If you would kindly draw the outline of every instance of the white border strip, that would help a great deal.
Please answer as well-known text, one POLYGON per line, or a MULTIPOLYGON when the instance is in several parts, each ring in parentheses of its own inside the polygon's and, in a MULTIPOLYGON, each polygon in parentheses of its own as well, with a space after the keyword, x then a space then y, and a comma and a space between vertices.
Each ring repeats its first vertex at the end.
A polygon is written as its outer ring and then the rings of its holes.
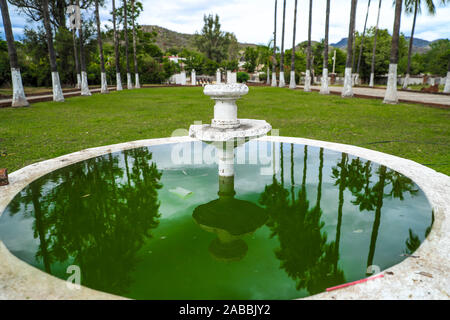
MULTIPOLYGON (((412 161, 372 150, 349 145, 300 138, 267 136, 258 140, 300 144, 313 146, 346 153, 384 165, 410 178, 424 191, 434 211, 434 223, 430 233, 414 255, 419 258, 407 258, 403 262, 383 271, 385 277, 330 292, 323 293, 308 297, 305 299, 450 299, 450 177, 412 161)), ((0 299, 125 299, 120 297, 83 287, 79 290, 72 290, 67 287, 66 282, 35 268, 12 255, 0 240, 0 299)), ((60 168, 85 160, 107 154, 140 147, 182 142, 197 141, 185 136, 168 138, 142 140, 84 150, 49 160, 30 165, 10 174, 10 185, 0 188, 0 216, 15 195, 36 179, 60 168)))

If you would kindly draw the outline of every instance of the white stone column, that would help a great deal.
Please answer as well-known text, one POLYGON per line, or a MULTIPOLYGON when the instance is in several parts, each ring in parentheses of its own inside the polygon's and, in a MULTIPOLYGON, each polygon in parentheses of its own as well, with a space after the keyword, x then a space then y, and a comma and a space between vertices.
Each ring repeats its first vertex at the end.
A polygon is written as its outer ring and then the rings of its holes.
POLYGON ((404 80, 402 87, 402 89, 406 90, 408 87, 410 75, 408 74, 406 74, 404 80))
POLYGON ((180 84, 184 86, 186 85, 186 73, 183 69, 183 71, 181 71, 181 75, 180 79, 181 77, 180 82, 181 82, 180 84))
POLYGON ((64 102, 64 97, 61 86, 60 81, 59 74, 56 70, 55 72, 52 72, 52 77, 53 97, 53 101, 60 102, 64 102))
POLYGON ((195 86, 196 84, 196 72, 194 68, 191 72, 191 85, 195 86))
POLYGON ((320 94, 328 94, 330 93, 329 88, 328 82, 329 84, 328 75, 328 70, 327 68, 323 68, 323 71, 321 81, 321 85, 320 94))
POLYGON ((81 74, 82 79, 81 84, 81 95, 84 96, 91 96, 91 93, 89 89, 88 84, 87 73, 84 71, 82 71, 81 74))
POLYGON ((393 104, 397 104, 398 102, 397 87, 397 64, 392 64, 392 62, 389 66, 389 72, 388 77, 387 86, 385 94, 384 103, 393 104))
POLYGON ((450 71, 448 72, 447 73, 444 89, 444 91, 442 92, 446 93, 450 93, 450 71))
POLYGON ((120 73, 116 73, 116 87, 117 91, 119 91, 123 90, 121 78, 121 74, 120 73))
POLYGON ((140 88, 141 88, 139 75, 137 72, 135 75, 135 88, 139 89, 140 88))
POLYGON ((352 82, 352 68, 350 67, 346 67, 345 69, 344 84, 341 96, 344 97, 353 97, 352 82))
POLYGON ((109 93, 107 83, 107 78, 106 73, 102 72, 101 75, 101 93, 103 94, 105 94, 109 93))
POLYGON ((235 84, 237 83, 237 72, 232 72, 231 75, 231 80, 232 82, 230 83, 235 84))
POLYGON ((130 73, 127 73, 127 89, 133 89, 132 78, 130 73))
POLYGON ((305 81, 304 88, 304 92, 311 92, 311 75, 310 70, 306 70, 305 81))
POLYGON ((81 74, 77 74, 77 80, 76 89, 81 89, 81 74))
POLYGON ((370 87, 374 87, 374 73, 371 73, 370 78, 369 88, 370 87))
POLYGON ((231 80, 232 82, 231 75, 231 71, 229 70, 227 70, 227 80, 226 78, 227 84, 231 84, 232 83, 231 80))
POLYGON ((24 91, 20 69, 11 68, 12 83, 13 95, 11 107, 24 107, 29 106, 29 104, 26 98, 24 91))
POLYGON ((280 74, 279 86, 280 88, 284 88, 285 86, 285 80, 284 71, 281 71, 280 74))
POLYGON ((216 74, 216 84, 221 84, 221 73, 220 69, 217 69, 216 74))
POLYGON ((234 176, 234 151, 233 144, 228 143, 224 143, 225 147, 221 142, 222 146, 217 148, 218 154, 218 162, 219 176, 225 177, 229 177, 234 176))
POLYGON ((272 72, 272 79, 271 86, 273 87, 277 87, 277 81, 276 72, 272 72))
POLYGON ((296 82, 295 75, 295 71, 291 71, 290 74, 290 83, 289 88, 292 89, 296 89, 296 82))

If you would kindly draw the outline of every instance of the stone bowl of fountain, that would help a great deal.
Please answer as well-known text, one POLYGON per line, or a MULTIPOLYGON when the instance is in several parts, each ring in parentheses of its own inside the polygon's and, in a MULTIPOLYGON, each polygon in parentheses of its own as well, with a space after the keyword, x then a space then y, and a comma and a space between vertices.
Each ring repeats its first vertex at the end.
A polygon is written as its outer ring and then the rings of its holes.
POLYGON ((196 124, 191 126, 189 132, 189 136, 206 142, 223 141, 227 141, 239 138, 243 139, 260 137, 265 135, 272 129, 271 125, 264 120, 246 119, 238 119, 237 114, 237 109, 236 100, 247 94, 249 90, 245 84, 218 84, 214 85, 207 85, 204 89, 204 94, 211 97, 215 101, 214 110, 214 117, 211 124, 196 124))

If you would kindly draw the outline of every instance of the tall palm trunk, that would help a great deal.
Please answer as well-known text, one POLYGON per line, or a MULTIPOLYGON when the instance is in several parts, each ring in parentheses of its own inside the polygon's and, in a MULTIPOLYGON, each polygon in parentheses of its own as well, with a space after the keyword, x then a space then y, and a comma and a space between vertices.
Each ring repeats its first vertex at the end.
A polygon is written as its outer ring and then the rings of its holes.
POLYGON ((126 62, 127 82, 127 89, 131 89, 133 88, 130 70, 129 57, 129 53, 128 32, 128 27, 127 22, 128 18, 127 5, 127 1, 123 0, 124 16, 124 21, 123 28, 124 34, 125 50, 126 62))
POLYGON ((348 36, 347 53, 346 66, 345 70, 344 85, 342 93, 342 97, 353 97, 352 82, 352 72, 353 50, 354 34, 355 26, 356 12, 357 4, 357 0, 352 0, 351 5, 350 19, 348 36))
POLYGON ((397 66, 398 62, 399 40, 399 33, 400 29, 402 8, 403 0, 396 0, 395 7, 395 15, 393 31, 391 47, 391 53, 389 69, 387 88, 385 94, 384 103, 394 104, 398 104, 397 85, 397 66))
MULTIPOLYGON (((87 74, 84 45, 83 31, 82 24, 82 19, 80 14, 80 26, 78 30, 79 34, 80 48, 80 56, 81 78, 81 95, 84 96, 90 96, 91 94, 89 90, 88 83, 87 74)), ((77 5, 80 6, 79 2, 81 1, 77 0, 77 5)))
POLYGON ((277 0, 275 0, 275 8, 274 27, 274 38, 273 43, 274 47, 273 50, 273 56, 272 75, 272 81, 271 85, 272 87, 276 87, 277 86, 276 71, 276 37, 277 17, 277 0))
POLYGON ((284 67, 284 48, 285 28, 285 24, 286 4, 286 0, 284 0, 283 3, 283 12, 282 31, 282 37, 281 50, 280 69, 280 76, 279 87, 285 87, 284 67))
POLYGON ((329 43, 328 45, 329 39, 329 26, 330 4, 330 0, 327 0, 326 11, 325 33, 324 43, 323 64, 323 68, 320 93, 323 94, 328 94, 330 93, 328 85, 328 51, 329 43))
POLYGON ((97 28, 97 37, 99 49, 100 62, 101 72, 101 93, 105 94, 108 93, 108 89, 106 75, 106 74, 103 51, 103 47, 101 35, 100 15, 99 14, 99 1, 95 0, 95 12, 97 28))
POLYGON ((59 74, 57 68, 56 55, 53 44, 53 35, 50 21, 49 6, 48 0, 42 0, 42 10, 43 22, 46 34, 47 43, 49 54, 50 67, 52 75, 53 100, 59 102, 63 102, 64 98, 60 82, 59 74))
POLYGON ((361 41, 359 55, 357 64, 356 77, 356 83, 359 84, 360 67, 361 63, 362 56, 364 44, 366 28, 367 27, 367 23, 369 12, 371 0, 369 0, 368 3, 366 15, 363 32, 361 41))
POLYGON ((296 37, 296 33, 297 13, 297 0, 295 0, 294 17, 293 36, 292 52, 291 61, 290 81, 290 86, 288 86, 292 89, 296 89, 295 70, 295 57, 296 37))
MULTIPOLYGON (((136 30, 135 19, 135 0, 131 0, 132 10, 132 19, 133 39, 133 55, 134 61, 135 81, 135 88, 140 88, 139 74, 138 70, 137 57, 136 30)), ((195 82, 194 80, 194 84, 195 86, 195 82)))
POLYGON ((10 63, 12 82, 13 95, 12 102, 12 107, 22 107, 29 106, 28 102, 25 95, 18 60, 10 18, 9 14, 8 7, 6 0, 0 0, 0 7, 7 44, 10 63))
POLYGON ((418 2, 420 1, 415 0, 414 3, 414 13, 412 29, 410 38, 409 43, 407 66, 405 77, 402 89, 407 89, 409 80, 410 73, 411 61, 413 43, 414 35, 416 20, 418 9, 418 2))
POLYGON ((306 60, 306 72, 304 90, 306 92, 310 92, 311 90, 311 54, 311 38, 312 18, 312 0, 310 0, 309 3, 309 14, 308 35, 307 55, 306 60))
POLYGON ((375 65, 376 50, 377 44, 378 28, 379 24, 379 20, 381 8, 382 0, 379 0, 379 5, 377 17, 377 21, 375 31, 374 40, 372 57, 371 66, 371 72, 369 86, 372 87, 374 86, 375 65))
POLYGON ((76 28, 72 29, 73 46, 74 50, 74 60, 75 64, 76 78, 77 82, 76 87, 77 89, 81 89, 81 73, 78 56, 77 44, 76 33, 76 28))
POLYGON ((119 43, 118 34, 116 24, 116 13, 115 0, 112 0, 112 10, 113 22, 114 40, 115 56, 116 76, 116 87, 117 91, 119 91, 123 90, 121 78, 120 65, 120 60, 119 43))

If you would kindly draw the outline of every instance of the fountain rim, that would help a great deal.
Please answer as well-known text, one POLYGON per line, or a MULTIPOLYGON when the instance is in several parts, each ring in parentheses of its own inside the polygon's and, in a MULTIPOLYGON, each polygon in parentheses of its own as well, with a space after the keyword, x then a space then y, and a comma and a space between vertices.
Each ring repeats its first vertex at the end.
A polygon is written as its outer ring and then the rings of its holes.
MULTIPOLYGON (((430 233, 412 257, 408 257, 403 261, 381 272, 384 277, 351 286, 334 291, 321 293, 304 298, 307 299, 447 299, 450 294, 450 280, 446 273, 450 264, 450 177, 413 161, 384 153, 351 145, 293 137, 265 136, 254 140, 300 144, 318 147, 359 157, 384 165, 412 179, 426 195, 434 214, 434 222, 430 233)), ((127 299, 81 286, 79 290, 69 289, 66 282, 34 267, 14 256, 0 240, 0 288, 8 288, 0 290, 0 299, 127 299)), ((141 147, 197 141, 199 141, 188 136, 152 139, 135 141, 87 149, 30 165, 9 174, 10 184, 0 188, 0 216, 17 193, 37 179, 53 171, 81 161, 107 154, 141 147)))

